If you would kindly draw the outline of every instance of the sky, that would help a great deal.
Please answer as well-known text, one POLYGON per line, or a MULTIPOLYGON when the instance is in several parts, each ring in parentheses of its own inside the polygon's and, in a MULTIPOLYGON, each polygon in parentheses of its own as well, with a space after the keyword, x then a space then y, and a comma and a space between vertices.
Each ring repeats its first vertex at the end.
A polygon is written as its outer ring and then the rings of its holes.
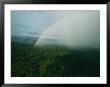
MULTIPOLYGON (((36 36, 41 37, 41 39, 36 43, 46 43, 46 40, 45 40, 48 36, 48 38, 52 38, 56 39, 54 43, 58 41, 59 42, 57 39, 58 39, 62 40, 60 42, 67 46, 74 47, 79 47, 83 46, 94 47, 99 48, 100 46, 100 11, 96 10, 88 11, 61 11, 53 10, 55 11, 43 10, 35 10, 31 11, 27 10, 28 11, 24 10, 25 11, 21 10, 17 11, 18 10, 13 10, 11 13, 11 35, 19 35, 36 36)), ((47 41, 48 43, 48 40, 47 41)))
POLYGON ((11 14, 11 23, 12 35, 25 34, 29 33, 30 32, 36 33, 34 32, 40 33, 44 32, 47 28, 54 24, 61 19, 66 17, 71 15, 68 13, 72 13, 71 12, 67 13, 68 12, 53 11, 12 11, 11 14))
POLYGON ((57 22, 68 17, 77 16, 75 15, 82 14, 92 14, 90 13, 98 15, 97 14, 99 13, 96 11, 28 11, 24 10, 26 11, 21 10, 17 11, 15 10, 11 12, 11 25, 12 35, 25 34, 32 32, 35 33, 35 32, 37 33, 41 33, 43 32, 53 25, 57 22))

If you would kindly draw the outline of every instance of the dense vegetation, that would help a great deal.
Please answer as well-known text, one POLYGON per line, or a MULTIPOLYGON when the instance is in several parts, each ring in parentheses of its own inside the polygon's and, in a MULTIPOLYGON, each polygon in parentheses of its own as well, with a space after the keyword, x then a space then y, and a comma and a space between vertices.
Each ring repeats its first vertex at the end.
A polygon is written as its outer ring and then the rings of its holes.
POLYGON ((98 50, 89 50, 91 49, 85 50, 74 50, 59 46, 51 45, 38 47, 34 47, 32 44, 18 43, 12 42, 11 45, 11 75, 17 77, 37 77, 43 76, 44 77, 64 77, 62 76, 69 77, 84 77, 89 76, 91 77, 96 76, 100 76, 100 51, 98 50))

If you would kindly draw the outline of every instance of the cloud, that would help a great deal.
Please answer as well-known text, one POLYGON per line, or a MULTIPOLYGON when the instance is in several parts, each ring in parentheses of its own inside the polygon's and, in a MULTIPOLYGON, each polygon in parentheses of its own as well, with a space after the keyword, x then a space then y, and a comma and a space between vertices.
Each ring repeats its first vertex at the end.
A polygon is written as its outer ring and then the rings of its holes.
POLYGON ((99 12, 95 13, 93 12, 95 11, 89 13, 89 11, 87 12, 88 11, 84 12, 86 11, 82 12, 81 10, 81 13, 74 16, 70 16, 69 18, 69 16, 59 21, 46 30, 39 40, 36 43, 36 45, 41 44, 55 44, 60 45, 62 42, 62 45, 69 47, 76 48, 100 48, 100 14, 99 12), (54 36, 58 38, 60 38, 55 40, 53 42, 49 43, 49 40, 45 40, 48 38, 46 38, 48 36, 50 37, 54 36))

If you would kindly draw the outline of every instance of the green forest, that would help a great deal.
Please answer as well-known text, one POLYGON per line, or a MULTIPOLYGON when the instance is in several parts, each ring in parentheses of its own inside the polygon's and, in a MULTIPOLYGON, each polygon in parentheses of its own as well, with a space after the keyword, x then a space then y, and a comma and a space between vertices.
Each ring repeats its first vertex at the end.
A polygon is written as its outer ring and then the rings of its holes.
POLYGON ((14 77, 99 77, 100 75, 100 50, 92 49, 81 50, 75 49, 71 49, 61 46, 54 45, 36 46, 36 47, 31 44, 21 43, 15 42, 11 42, 11 76, 14 77))

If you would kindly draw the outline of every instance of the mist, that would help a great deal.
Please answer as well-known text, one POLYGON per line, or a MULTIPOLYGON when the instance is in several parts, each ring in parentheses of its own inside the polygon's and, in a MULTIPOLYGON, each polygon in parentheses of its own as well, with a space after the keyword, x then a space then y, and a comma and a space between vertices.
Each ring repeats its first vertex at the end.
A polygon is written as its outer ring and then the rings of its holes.
POLYGON ((53 44, 57 45, 61 45, 72 48, 92 48, 99 49, 100 47, 100 15, 99 17, 100 13, 99 12, 93 13, 96 11, 80 11, 82 12, 78 11, 78 12, 76 11, 74 16, 74 13, 72 17, 72 15, 62 19, 57 22, 51 26, 41 35, 39 39, 35 44, 35 46, 40 45, 53 44), (51 37, 51 39, 50 39, 46 37, 51 37))
POLYGON ((19 36, 36 37, 36 41, 34 44, 34 46, 42 45, 46 45, 48 44, 52 45, 56 45, 68 47, 73 48, 96 48, 100 48, 100 11, 96 10, 78 10, 60 11, 56 10, 50 11, 45 10, 37 11, 38 10, 32 11, 19 11, 13 10, 11 13, 11 35, 14 36, 19 36))

